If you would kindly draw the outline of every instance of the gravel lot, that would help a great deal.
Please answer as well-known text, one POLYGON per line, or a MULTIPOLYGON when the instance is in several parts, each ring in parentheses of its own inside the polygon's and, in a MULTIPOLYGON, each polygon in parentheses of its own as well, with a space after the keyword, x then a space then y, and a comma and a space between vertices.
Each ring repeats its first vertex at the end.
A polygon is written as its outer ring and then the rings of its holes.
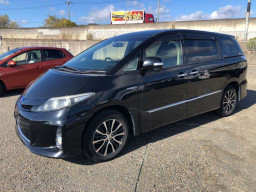
POLYGON ((0 101, 0 191, 106 191, 256 191, 256 185, 256 103, 256 65, 250 65, 248 73, 248 97, 240 102, 234 115, 226 118, 220 118, 211 112, 179 122, 150 132, 143 135, 131 138, 125 151, 117 158, 106 163, 94 164, 80 156, 66 159, 51 159, 32 154, 21 142, 17 137, 14 128, 15 124, 13 116, 14 104, 21 91, 10 91, 0 101))

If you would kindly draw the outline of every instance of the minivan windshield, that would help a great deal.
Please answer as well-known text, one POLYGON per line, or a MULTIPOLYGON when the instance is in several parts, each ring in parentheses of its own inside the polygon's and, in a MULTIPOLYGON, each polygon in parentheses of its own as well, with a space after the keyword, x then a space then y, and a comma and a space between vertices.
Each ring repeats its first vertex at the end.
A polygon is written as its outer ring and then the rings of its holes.
POLYGON ((106 72, 107 71, 113 67, 121 60, 139 45, 149 37, 145 36, 141 37, 143 36, 135 37, 120 36, 118 37, 114 37, 101 42, 95 45, 81 53, 66 63, 64 66, 72 67, 73 68, 84 71, 102 71, 106 72))
POLYGON ((1 61, 5 59, 11 55, 18 52, 19 51, 21 50, 17 48, 10 50, 0 55, 0 61, 1 61))

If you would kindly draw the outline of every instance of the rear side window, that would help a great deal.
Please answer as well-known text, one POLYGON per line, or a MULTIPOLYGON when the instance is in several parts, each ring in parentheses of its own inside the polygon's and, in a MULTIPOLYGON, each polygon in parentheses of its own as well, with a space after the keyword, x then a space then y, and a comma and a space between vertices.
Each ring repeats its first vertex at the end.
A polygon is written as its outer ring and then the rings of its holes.
POLYGON ((219 57, 217 45, 215 41, 216 40, 186 40, 187 48, 186 52, 187 54, 187 62, 191 64, 191 63, 195 63, 209 61, 218 59, 219 57))
POLYGON ((240 47, 235 39, 231 37, 219 37, 220 44, 223 52, 223 56, 226 57, 232 57, 239 56, 243 55, 242 51, 240 47))
POLYGON ((39 50, 33 50, 29 52, 27 61, 28 63, 29 64, 34 63, 41 62, 41 51, 39 50))
POLYGON ((64 58, 65 56, 63 52, 59 50, 43 50, 43 54, 44 58, 46 61, 58 59, 64 58))

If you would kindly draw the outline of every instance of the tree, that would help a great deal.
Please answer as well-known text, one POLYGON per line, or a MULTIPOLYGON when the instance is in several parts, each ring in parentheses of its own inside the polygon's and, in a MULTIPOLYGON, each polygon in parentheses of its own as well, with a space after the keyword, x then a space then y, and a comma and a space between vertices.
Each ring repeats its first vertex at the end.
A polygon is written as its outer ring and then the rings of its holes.
POLYGON ((6 15, 2 15, 2 17, 0 14, 0 28, 17 28, 19 27, 17 23, 14 21, 10 21, 9 16, 5 14, 6 15))
POLYGON ((252 38, 251 37, 247 43, 247 50, 252 51, 256 50, 256 37, 252 38))
POLYGON ((73 22, 67 19, 63 18, 58 18, 57 16, 53 15, 54 16, 49 15, 47 19, 45 19, 44 27, 68 27, 77 26, 76 23, 73 22))

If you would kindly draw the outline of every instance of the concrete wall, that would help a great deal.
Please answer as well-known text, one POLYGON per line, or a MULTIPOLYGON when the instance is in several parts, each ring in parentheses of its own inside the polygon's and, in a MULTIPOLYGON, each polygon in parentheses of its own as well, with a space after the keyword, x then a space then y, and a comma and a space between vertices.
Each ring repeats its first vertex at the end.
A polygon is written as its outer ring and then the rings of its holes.
POLYGON ((76 55, 86 49, 99 42, 100 41, 92 40, 48 40, 36 39, 38 40, 18 39, 13 40, 11 39, 4 39, 3 41, 3 45, 1 46, 0 44, 0 54, 7 51, 9 49, 13 49, 18 47, 37 46, 56 47, 65 48, 69 51, 74 55, 76 55))
MULTIPOLYGON (((203 30, 231 34, 235 36, 239 39, 243 39, 244 35, 245 23, 245 19, 224 19, 222 20, 211 20, 189 21, 163 22, 159 23, 137 24, 130 24, 122 25, 124 24, 114 25, 97 25, 81 26, 66 28, 31 28, 9 29, 0 29, 0 35, 5 39, 35 39, 68 40, 87 40, 92 38, 95 40, 100 40, 108 38, 114 36, 130 32, 145 30, 160 29, 169 29, 173 28, 180 29, 190 29, 203 30)), ((256 18, 252 18, 250 21, 249 30, 249 38, 256 36, 256 18)))
MULTIPOLYGON (((138 31, 160 29, 190 29, 211 31, 230 34, 236 36, 237 40, 242 40, 244 36, 245 23, 245 19, 225 19, 221 20, 212 20, 190 21, 163 22, 159 23, 138 24, 116 25, 97 25, 81 26, 66 28, 30 28, 8 29, 0 29, 0 34, 3 38, 2 43, 4 45, 0 45, 0 54, 8 49, 26 46, 48 46, 61 47, 65 48, 75 55, 86 49, 101 40, 118 35, 131 32, 138 31)), ((250 21, 248 38, 256 37, 256 18, 252 18, 250 21)), ((251 62, 255 62, 255 52, 247 53, 246 45, 241 42, 242 48, 250 61, 251 62)))

